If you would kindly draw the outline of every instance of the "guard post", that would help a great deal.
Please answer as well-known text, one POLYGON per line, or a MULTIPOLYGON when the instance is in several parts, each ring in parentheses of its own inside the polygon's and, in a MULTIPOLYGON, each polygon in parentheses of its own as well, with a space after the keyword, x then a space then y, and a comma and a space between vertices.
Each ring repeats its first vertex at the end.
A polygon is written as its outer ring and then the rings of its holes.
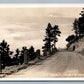
POLYGON ((24 64, 28 64, 28 57, 27 54, 28 56, 27 52, 28 54, 27 50, 24 50, 24 64))

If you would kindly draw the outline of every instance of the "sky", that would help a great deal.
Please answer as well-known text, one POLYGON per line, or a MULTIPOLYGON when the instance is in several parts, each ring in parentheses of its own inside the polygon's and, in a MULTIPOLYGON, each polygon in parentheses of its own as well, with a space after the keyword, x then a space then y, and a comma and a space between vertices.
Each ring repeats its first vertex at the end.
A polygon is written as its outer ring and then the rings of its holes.
POLYGON ((23 46, 27 46, 29 48, 30 46, 34 46, 36 50, 37 49, 41 49, 44 43, 43 41, 45 34, 45 30, 47 27, 48 23, 51 23, 52 26, 57 25, 58 25, 60 30, 62 33, 61 32, 61 37, 58 38, 58 40, 57 45, 56 43, 57 48, 64 48, 66 47, 66 43, 68 43, 64 40, 70 35, 73 34, 72 28, 74 19, 79 17, 79 13, 82 11, 82 7, 34 7, 36 8, 32 7, 27 7, 25 8, 21 7, 23 8, 19 7, 21 8, 15 7, 17 8, 13 8, 9 7, 11 8, 0 8, 0 42, 4 39, 9 43, 7 44, 11 44, 10 45, 11 50, 16 50, 14 49, 20 48, 20 50, 23 46))

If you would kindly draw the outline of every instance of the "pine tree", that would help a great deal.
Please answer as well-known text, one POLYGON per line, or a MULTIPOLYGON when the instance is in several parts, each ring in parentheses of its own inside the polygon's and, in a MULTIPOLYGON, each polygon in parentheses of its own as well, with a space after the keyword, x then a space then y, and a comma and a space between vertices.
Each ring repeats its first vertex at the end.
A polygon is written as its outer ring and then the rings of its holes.
POLYGON ((19 58, 20 56, 20 50, 18 49, 16 49, 15 53, 16 51, 16 53, 13 58, 12 60, 13 62, 13 66, 15 64, 19 64, 20 60, 19 58))
POLYGON ((75 19, 73 25, 73 29, 75 33, 77 39, 78 35, 79 37, 79 32, 78 21, 79 20, 75 19))
POLYGON ((3 40, 0 44, 0 50, 2 63, 4 67, 10 65, 11 65, 11 59, 10 55, 14 54, 13 53, 12 50, 11 52, 9 46, 5 40, 3 40))
POLYGON ((43 40, 45 43, 43 47, 42 46, 43 51, 44 51, 50 52, 51 50, 51 46, 52 48, 51 42, 53 41, 51 37, 53 36, 52 33, 51 29, 52 31, 52 27, 50 23, 48 23, 48 25, 46 29, 46 35, 44 40, 43 40))
MULTIPOLYGON (((46 51, 50 53, 48 54, 51 54, 51 51, 54 45, 54 49, 56 49, 56 43, 58 40, 57 36, 60 36, 60 32, 61 33, 59 29, 58 25, 55 25, 53 28, 49 22, 48 25, 46 29, 46 35, 44 40, 43 40, 45 43, 43 47, 42 46, 43 51, 46 51)), ((45 53, 46 53, 47 52, 45 52, 45 53)))
POLYGON ((82 12, 81 10, 80 16, 81 15, 81 17, 79 17, 78 22, 79 30, 79 34, 80 38, 82 36, 84 36, 84 7, 82 12))
POLYGON ((27 47, 22 47, 22 48, 19 60, 21 65, 22 64, 24 63, 24 51, 27 50, 27 47))
POLYGON ((60 36, 61 33, 59 29, 58 25, 55 25, 52 30, 53 30, 52 34, 53 32, 53 45, 55 49, 56 47, 56 43, 58 40, 57 36, 60 36))
POLYGON ((27 57, 31 60, 34 60, 36 57, 35 50, 34 52, 34 47, 32 45, 28 50, 28 56, 30 57, 27 57))
POLYGON ((15 58, 18 59, 20 52, 19 48, 18 50, 17 48, 16 51, 15 58))

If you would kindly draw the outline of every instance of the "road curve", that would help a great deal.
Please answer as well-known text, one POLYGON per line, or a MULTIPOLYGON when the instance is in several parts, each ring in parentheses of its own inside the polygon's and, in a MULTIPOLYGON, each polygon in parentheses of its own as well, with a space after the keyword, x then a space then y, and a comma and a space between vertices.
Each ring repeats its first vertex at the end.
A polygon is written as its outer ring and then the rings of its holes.
POLYGON ((54 55, 50 57, 43 61, 31 66, 26 69, 20 71, 11 75, 8 75, 4 78, 50 78, 65 77, 84 77, 84 56, 78 53, 72 52, 68 52, 70 51, 65 52, 61 51, 63 52, 58 52, 54 55))

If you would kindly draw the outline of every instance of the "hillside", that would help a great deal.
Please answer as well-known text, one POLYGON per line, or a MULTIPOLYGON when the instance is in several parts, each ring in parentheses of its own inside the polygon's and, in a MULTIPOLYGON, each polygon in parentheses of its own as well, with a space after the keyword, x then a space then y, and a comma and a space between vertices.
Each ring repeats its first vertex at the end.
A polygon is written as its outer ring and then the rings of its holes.
POLYGON ((84 37, 80 39, 72 44, 71 43, 70 49, 74 48, 72 47, 75 46, 75 52, 76 52, 80 53, 84 55, 84 37))

